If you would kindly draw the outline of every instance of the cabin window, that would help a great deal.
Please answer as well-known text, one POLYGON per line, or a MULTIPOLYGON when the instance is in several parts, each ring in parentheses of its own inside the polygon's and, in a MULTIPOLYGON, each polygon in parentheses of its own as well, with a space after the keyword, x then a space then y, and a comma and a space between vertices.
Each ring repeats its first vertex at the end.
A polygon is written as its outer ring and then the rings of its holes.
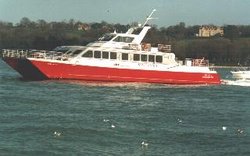
POLYGON ((101 58, 101 51, 94 51, 94 58, 101 58))
POLYGON ((160 55, 156 56, 156 62, 161 63, 162 63, 162 56, 158 56, 160 55))
POLYGON ((109 52, 102 52, 102 58, 105 59, 109 59, 109 52))
POLYGON ((72 50, 68 50, 65 54, 70 55, 73 51, 72 50))
POLYGON ((126 53, 122 53, 122 60, 128 60, 128 54, 126 53))
POLYGON ((85 52, 82 56, 83 57, 92 58, 93 56, 93 51, 89 51, 85 52))
POLYGON ((143 54, 141 56, 141 61, 147 62, 147 55, 143 54))
POLYGON ((122 42, 122 37, 119 36, 115 38, 114 41, 117 42, 122 42))
POLYGON ((138 54, 134 54, 133 56, 133 60, 136 61, 140 61, 140 55, 138 54))
POLYGON ((132 42, 134 38, 132 37, 126 37, 118 36, 113 40, 116 42, 120 42, 131 43, 132 42))
POLYGON ((110 59, 117 59, 117 53, 115 52, 110 52, 110 59))
POLYGON ((149 55, 148 61, 151 62, 155 62, 155 56, 153 55, 149 55))
POLYGON ((131 43, 132 42, 134 38, 130 37, 125 37, 125 42, 127 43, 131 43))
POLYGON ((77 50, 75 51, 70 54, 71 56, 75 56, 81 53, 83 51, 81 50, 77 50))

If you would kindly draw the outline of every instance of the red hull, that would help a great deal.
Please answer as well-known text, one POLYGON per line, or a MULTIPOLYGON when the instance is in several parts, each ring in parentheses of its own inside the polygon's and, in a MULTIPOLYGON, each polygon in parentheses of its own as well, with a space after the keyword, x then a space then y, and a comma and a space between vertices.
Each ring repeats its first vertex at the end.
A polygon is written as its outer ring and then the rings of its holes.
POLYGON ((89 66, 75 65, 60 63, 55 63, 31 60, 26 59, 4 58, 5 62, 20 73, 24 78, 29 79, 35 79, 39 80, 44 79, 68 79, 83 80, 106 81, 129 82, 143 82, 154 83, 177 84, 219 84, 221 83, 219 75, 216 73, 197 73, 175 72, 158 71, 146 70, 142 70, 120 69, 115 68, 95 67, 89 66), (28 65, 29 69, 26 69, 28 65))

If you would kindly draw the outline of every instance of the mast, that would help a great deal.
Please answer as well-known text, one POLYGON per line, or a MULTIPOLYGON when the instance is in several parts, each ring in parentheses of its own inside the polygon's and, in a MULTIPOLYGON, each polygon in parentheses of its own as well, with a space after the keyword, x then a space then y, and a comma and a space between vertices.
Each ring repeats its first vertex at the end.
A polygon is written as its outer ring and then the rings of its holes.
POLYGON ((134 31, 135 30, 139 28, 141 28, 145 27, 149 20, 156 19, 158 18, 152 18, 152 16, 156 10, 157 9, 153 9, 149 16, 146 18, 146 20, 143 25, 139 24, 138 27, 132 27, 125 33, 128 34, 132 34, 134 31))
MULTIPOLYGON (((146 26, 146 24, 147 24, 149 20, 155 19, 156 18, 152 18, 153 13, 157 10, 155 9, 153 9, 153 10, 150 14, 146 19, 146 20, 142 26, 140 27, 143 28, 139 34, 137 35, 133 41, 133 43, 140 44, 143 39, 148 31, 151 27, 150 26, 146 26)), ((130 31, 132 30, 128 31, 128 32, 132 32, 130 31)))
POLYGON ((152 18, 153 13, 157 10, 155 9, 154 8, 150 15, 146 18, 146 20, 142 26, 143 27, 146 25, 149 20, 155 19, 157 18, 152 18))

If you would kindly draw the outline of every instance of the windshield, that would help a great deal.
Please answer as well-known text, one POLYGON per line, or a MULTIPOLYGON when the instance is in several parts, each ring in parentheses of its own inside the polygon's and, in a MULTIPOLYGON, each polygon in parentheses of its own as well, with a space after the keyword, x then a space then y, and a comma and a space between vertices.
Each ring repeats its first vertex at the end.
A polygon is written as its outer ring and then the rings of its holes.
POLYGON ((76 56, 85 50, 87 48, 82 48, 80 49, 70 50, 66 53, 64 53, 71 57, 75 57, 76 56))
POLYGON ((113 40, 116 42, 120 42, 131 43, 132 42, 134 38, 133 37, 129 37, 125 36, 124 37, 122 36, 118 36, 113 40))
POLYGON ((61 47, 56 47, 53 51, 59 52, 63 52, 64 53, 68 51, 71 47, 65 46, 59 46, 61 47))

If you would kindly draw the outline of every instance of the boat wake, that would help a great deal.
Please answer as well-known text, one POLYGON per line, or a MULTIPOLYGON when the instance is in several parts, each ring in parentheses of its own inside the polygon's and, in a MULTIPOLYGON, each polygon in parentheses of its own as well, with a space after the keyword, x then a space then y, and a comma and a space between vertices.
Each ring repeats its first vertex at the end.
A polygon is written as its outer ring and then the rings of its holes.
POLYGON ((239 80, 222 80, 222 84, 227 85, 244 86, 249 86, 250 88, 250 80, 247 80, 241 79, 239 80))
MULTIPOLYGON (((72 84, 81 86, 98 87, 117 87, 138 88, 136 89, 142 88, 146 89, 148 88, 152 89, 167 88, 195 88, 202 87, 206 87, 209 85, 203 84, 190 85, 166 84, 151 83, 133 82, 112 82, 92 81, 88 81, 70 80, 62 80, 58 81, 55 82, 59 82, 68 84, 72 84)), ((54 82, 53 79, 52 82, 54 82)), ((49 79, 48 81, 50 81, 49 79)))

